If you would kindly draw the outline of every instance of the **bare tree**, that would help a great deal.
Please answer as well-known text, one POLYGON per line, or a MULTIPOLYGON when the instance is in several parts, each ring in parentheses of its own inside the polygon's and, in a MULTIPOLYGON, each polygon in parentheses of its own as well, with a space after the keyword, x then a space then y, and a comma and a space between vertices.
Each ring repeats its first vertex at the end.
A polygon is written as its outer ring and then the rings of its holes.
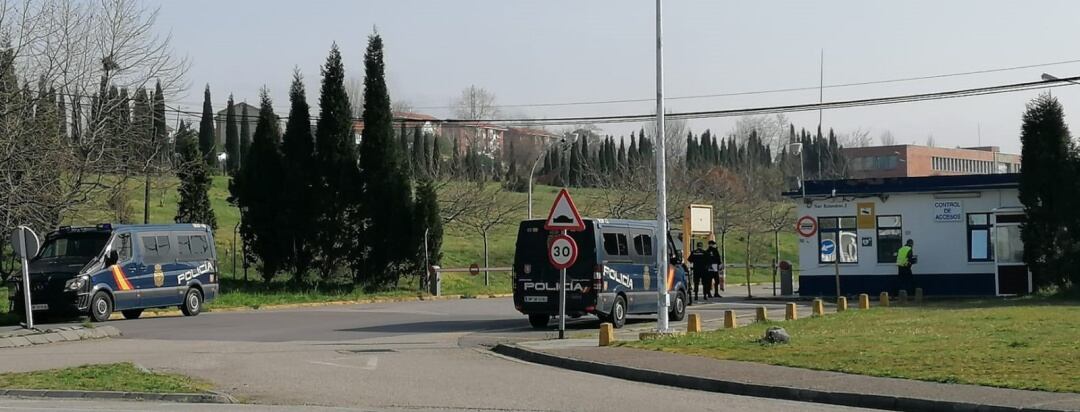
POLYGON ((452 103, 455 116, 460 119, 470 120, 491 119, 497 116, 499 112, 496 102, 496 98, 494 94, 481 87, 472 85, 463 90, 459 98, 452 103))
POLYGON ((772 263, 772 271, 774 287, 773 292, 775 296, 775 285, 778 273, 780 258, 780 246, 779 235, 781 231, 788 230, 793 226, 794 218, 792 213, 796 206, 790 202, 782 201, 772 203, 765 211, 757 216, 763 227, 772 232, 773 236, 773 241, 774 257, 772 263))
POLYGON ((870 147, 873 143, 873 139, 870 134, 870 130, 866 130, 859 128, 847 134, 840 136, 840 144, 845 147, 870 147))
POLYGON ((931 134, 927 136, 926 141, 926 146, 931 147, 936 147, 936 141, 933 135, 931 134))
POLYGON ((882 146, 891 146, 897 144, 897 140, 890 131, 886 130, 881 133, 879 137, 879 140, 882 146))
MULTIPOLYGON (((671 169, 679 168, 683 163, 687 146, 686 143, 686 137, 689 130, 687 121, 682 119, 665 119, 664 132, 666 156, 665 160, 668 162, 668 168, 671 169)), ((655 122, 650 122, 645 126, 646 134, 654 139, 657 135, 655 122)), ((656 141, 653 139, 654 145, 656 141)))
POLYGON ((756 131, 759 137, 770 149, 774 153, 779 153, 783 146, 787 144, 790 122, 784 114, 781 113, 774 116, 763 115, 749 116, 743 116, 738 119, 732 132, 738 141, 742 142, 746 140, 752 131, 756 131))
MULTIPOLYGON (((525 207, 526 199, 519 197, 515 200, 497 185, 490 185, 481 191, 473 201, 476 205, 468 213, 460 216, 460 222, 482 236, 483 246, 484 268, 490 268, 489 251, 489 236, 492 231, 517 219, 517 214, 525 207)), ((490 286, 490 278, 489 271, 485 270, 485 286, 490 286)))
POLYGON ((394 100, 391 105, 391 110, 393 113, 406 112, 411 112, 415 111, 415 106, 407 100, 394 100))

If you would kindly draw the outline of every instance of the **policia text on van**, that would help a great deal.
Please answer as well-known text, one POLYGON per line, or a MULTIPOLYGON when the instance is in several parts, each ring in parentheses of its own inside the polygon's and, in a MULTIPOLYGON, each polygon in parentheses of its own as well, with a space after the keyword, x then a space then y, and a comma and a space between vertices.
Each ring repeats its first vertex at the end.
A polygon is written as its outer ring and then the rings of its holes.
MULTIPOLYGON (((658 276, 667 275, 671 307, 670 319, 681 320, 685 316, 687 279, 685 269, 677 257, 668 260, 672 263, 664 270, 657 270, 655 254, 656 226, 654 221, 585 219, 585 231, 569 233, 579 247, 579 256, 575 264, 567 269, 566 302, 567 315, 572 317, 593 314, 617 327, 624 326, 627 314, 647 314, 656 312, 658 276)), ((546 255, 548 241, 560 233, 543 229, 545 220, 529 220, 521 222, 518 233, 513 270, 514 305, 518 311, 529 316, 530 323, 537 328, 546 327, 552 315, 558 315, 558 287, 559 271, 550 264, 546 255)), ((665 236, 671 252, 676 249, 669 236, 665 236)))
MULTIPOLYGON (((205 302, 213 299, 218 293, 217 259, 212 231, 207 225, 195 224, 111 226, 107 224, 94 227, 64 228, 48 234, 38 255, 31 260, 29 267, 32 311, 88 315, 95 321, 106 321, 115 309, 129 319, 139 317, 145 308, 178 306, 188 316, 197 315, 205 302)), ((20 279, 14 279, 9 288, 12 311, 22 314, 24 310, 20 279)))

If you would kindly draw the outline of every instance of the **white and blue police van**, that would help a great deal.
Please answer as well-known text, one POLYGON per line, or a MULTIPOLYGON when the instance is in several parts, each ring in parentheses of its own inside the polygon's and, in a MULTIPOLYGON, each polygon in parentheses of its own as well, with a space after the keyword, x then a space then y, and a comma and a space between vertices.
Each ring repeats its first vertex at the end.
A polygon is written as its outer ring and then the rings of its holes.
MULTIPOLYGON (((579 251, 577 261, 567 269, 566 302, 567 315, 576 318, 590 313, 618 328, 625 325, 627 314, 655 314, 658 307, 658 281, 660 276, 666 276, 670 306, 670 319, 677 321, 685 317, 687 302, 687 275, 670 235, 664 236, 669 251, 668 266, 658 271, 655 246, 658 239, 655 221, 602 219, 584 219, 585 230, 567 233, 576 242, 579 251)), ((544 230, 545 220, 525 220, 519 226, 513 268, 513 292, 515 308, 528 317, 532 327, 545 329, 553 316, 558 315, 558 286, 560 273, 547 259, 547 244, 561 232, 544 230)))
MULTIPOLYGON (((133 225, 115 225, 104 224, 91 227, 63 227, 46 235, 38 254, 30 260, 29 267, 32 312, 47 314, 88 315, 92 321, 106 321, 115 310, 128 319, 137 319, 146 308, 179 307, 185 316, 199 315, 205 303, 214 299, 218 293, 217 257, 212 229, 202 224, 133 225)), ((9 287, 11 311, 23 315, 24 309, 21 278, 15 278, 9 287)))

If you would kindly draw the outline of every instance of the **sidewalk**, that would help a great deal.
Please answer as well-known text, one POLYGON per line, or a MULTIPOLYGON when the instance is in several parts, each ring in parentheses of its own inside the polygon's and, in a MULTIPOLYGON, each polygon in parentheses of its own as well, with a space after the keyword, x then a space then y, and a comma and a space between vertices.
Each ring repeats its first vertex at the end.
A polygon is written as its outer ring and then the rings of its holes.
POLYGON ((742 395, 880 409, 913 411, 940 410, 1045 411, 1080 411, 1080 394, 1030 391, 876 377, 707 358, 619 347, 598 347, 593 339, 570 339, 572 340, 528 342, 499 346, 494 349, 497 353, 536 363, 630 380, 691 389, 742 395))

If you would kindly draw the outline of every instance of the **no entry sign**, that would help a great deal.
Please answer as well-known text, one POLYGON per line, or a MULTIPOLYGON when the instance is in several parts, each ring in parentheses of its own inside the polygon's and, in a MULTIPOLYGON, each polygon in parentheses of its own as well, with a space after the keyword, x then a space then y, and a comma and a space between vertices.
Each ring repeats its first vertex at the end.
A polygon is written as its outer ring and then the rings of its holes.
POLYGON ((575 241, 569 236, 565 235, 559 235, 554 237, 549 245, 548 252, 549 261, 555 268, 560 270, 568 268, 574 264, 578 256, 578 248, 575 241))

